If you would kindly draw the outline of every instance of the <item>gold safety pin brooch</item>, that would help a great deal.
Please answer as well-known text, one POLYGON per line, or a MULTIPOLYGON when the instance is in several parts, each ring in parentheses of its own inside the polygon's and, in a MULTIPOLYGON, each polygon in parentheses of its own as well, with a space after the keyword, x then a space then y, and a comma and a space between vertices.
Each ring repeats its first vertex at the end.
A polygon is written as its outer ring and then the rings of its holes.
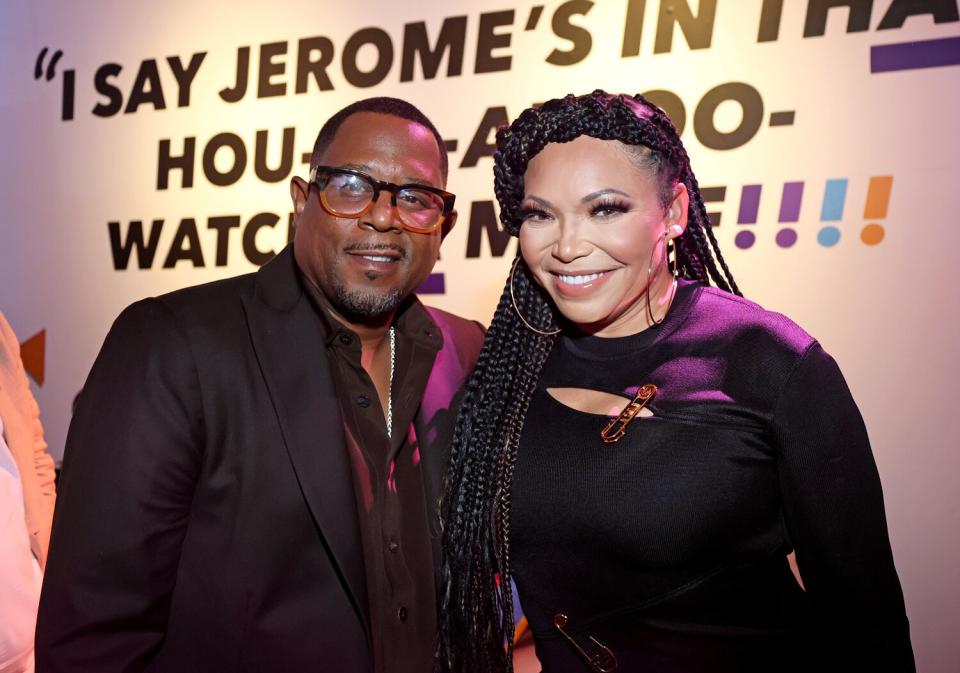
POLYGON ((608 444, 616 442, 625 435, 626 427, 640 412, 654 396, 657 391, 657 385, 649 383, 641 386, 637 391, 633 399, 626 405, 617 418, 610 421, 600 434, 603 441, 608 444))
POLYGON ((570 634, 565 630, 569 622, 568 615, 558 612, 554 617, 554 625, 561 634, 572 646, 579 655, 584 658, 594 673, 612 673, 618 669, 618 660, 612 651, 605 645, 592 636, 586 636, 597 646, 598 651, 592 655, 583 650, 570 634))

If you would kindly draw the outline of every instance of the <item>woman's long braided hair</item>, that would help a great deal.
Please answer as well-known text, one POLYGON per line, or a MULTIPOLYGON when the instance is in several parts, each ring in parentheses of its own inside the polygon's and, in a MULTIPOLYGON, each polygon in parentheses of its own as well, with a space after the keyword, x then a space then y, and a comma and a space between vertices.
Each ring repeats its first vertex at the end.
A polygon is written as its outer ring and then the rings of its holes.
MULTIPOLYGON (((534 332, 524 325, 511 306, 511 296, 527 321, 545 333, 555 330, 560 318, 549 298, 521 261, 517 261, 511 290, 509 278, 497 307, 464 398, 455 429, 450 466, 442 505, 444 550, 436 670, 443 673, 480 673, 512 671, 512 644, 515 625, 511 585, 510 537, 511 487, 524 418, 543 365, 556 337, 534 332)), ((673 241, 680 277, 740 294, 719 249, 689 159, 676 130, 666 114, 641 96, 611 95, 597 89, 592 94, 551 100, 536 108, 527 109, 509 127, 498 130, 494 163, 495 187, 503 227, 516 237, 521 225, 520 207, 524 197, 524 176, 529 161, 549 143, 565 143, 583 135, 605 140, 616 140, 637 149, 638 160, 658 177, 662 202, 672 194, 677 181, 686 185, 690 198, 686 232, 673 241)))

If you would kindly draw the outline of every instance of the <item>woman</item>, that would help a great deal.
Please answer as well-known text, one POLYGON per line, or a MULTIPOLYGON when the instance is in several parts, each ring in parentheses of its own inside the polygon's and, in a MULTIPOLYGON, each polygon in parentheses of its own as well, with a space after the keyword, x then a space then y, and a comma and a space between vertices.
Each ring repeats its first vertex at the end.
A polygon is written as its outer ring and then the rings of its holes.
POLYGON ((520 239, 520 251, 491 324, 458 421, 444 506, 445 522, 439 670, 462 672, 511 670, 513 615, 510 582, 515 580, 544 672, 589 671, 701 672, 811 670, 914 670, 903 600, 890 552, 879 481, 862 420, 836 365, 814 339, 790 321, 742 298, 714 238, 688 157, 670 120, 647 100, 597 93, 555 100, 525 112, 496 138, 495 187, 504 226, 520 239), (788 555, 795 549, 805 591, 789 569, 788 555))

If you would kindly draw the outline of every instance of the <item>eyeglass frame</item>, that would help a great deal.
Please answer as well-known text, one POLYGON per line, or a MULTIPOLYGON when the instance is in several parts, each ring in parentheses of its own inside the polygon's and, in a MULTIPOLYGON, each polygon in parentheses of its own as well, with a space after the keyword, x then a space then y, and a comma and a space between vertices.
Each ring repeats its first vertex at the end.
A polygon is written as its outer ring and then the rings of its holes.
POLYGON ((319 165, 312 168, 309 175, 309 184, 317 187, 320 202, 325 211, 333 216, 354 219, 362 217, 373 209, 379 198, 381 191, 385 190, 391 193, 391 205, 398 213, 402 211, 397 206, 397 192, 406 189, 413 189, 430 192, 440 197, 443 202, 443 208, 437 222, 428 229, 412 227, 400 215, 399 220, 404 229, 413 233, 431 234, 441 228, 454 208, 456 195, 436 187, 417 183, 412 183, 399 185, 391 182, 378 180, 366 173, 355 169, 319 165), (368 205, 358 213, 352 214, 339 213, 329 206, 324 195, 325 184, 321 184, 321 174, 327 177, 331 174, 345 174, 354 176, 366 181, 373 186, 373 194, 368 205))

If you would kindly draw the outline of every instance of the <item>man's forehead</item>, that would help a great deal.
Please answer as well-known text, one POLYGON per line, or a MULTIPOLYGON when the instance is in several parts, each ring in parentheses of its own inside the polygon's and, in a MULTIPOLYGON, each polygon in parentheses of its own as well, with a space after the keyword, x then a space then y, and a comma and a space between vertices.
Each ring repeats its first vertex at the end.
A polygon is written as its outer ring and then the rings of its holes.
MULTIPOLYGON (((424 164, 419 172, 415 173, 409 170, 398 175, 400 179, 394 180, 400 184, 423 184, 430 185, 431 181, 423 177, 431 172, 431 168, 428 164, 424 164)), ((383 166, 367 163, 348 162, 338 164, 336 168, 345 168, 354 170, 374 176, 383 171, 383 166)))
POLYGON ((408 130, 411 136, 420 140, 426 143, 437 143, 431 130, 419 123, 411 121, 405 120, 403 121, 408 121, 408 130))
POLYGON ((410 177, 428 178, 432 180, 441 180, 439 146, 431 130, 417 122, 392 115, 364 111, 356 113, 345 119, 322 155, 323 163, 340 166, 361 166, 382 170, 389 166, 392 170, 410 177))
POLYGON ((331 147, 341 143, 384 142, 382 141, 405 142, 420 145, 436 154, 438 153, 437 143, 431 130, 417 122, 393 115, 364 111, 353 114, 343 121, 330 143, 331 147))

